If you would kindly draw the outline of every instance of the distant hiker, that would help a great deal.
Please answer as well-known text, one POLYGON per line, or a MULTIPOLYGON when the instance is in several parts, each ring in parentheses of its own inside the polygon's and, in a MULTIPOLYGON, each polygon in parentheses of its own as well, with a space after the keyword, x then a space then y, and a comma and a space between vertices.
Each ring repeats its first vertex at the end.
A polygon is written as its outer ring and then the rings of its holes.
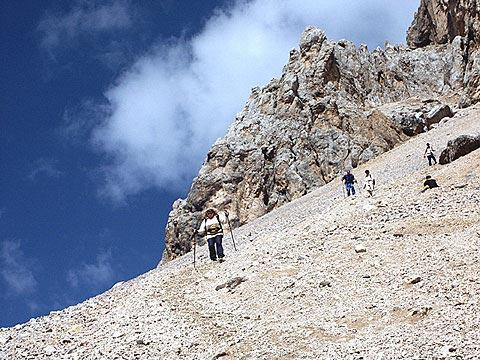
POLYGON ((228 212, 224 210, 224 216, 221 217, 215 210, 210 208, 205 213, 205 217, 202 222, 197 232, 201 235, 205 235, 207 240, 209 251, 211 261, 216 261, 217 257, 221 263, 224 257, 224 252, 222 244, 223 234, 223 229, 222 222, 226 223, 225 222, 226 217, 228 217, 228 212))
POLYGON ((370 197, 373 196, 373 192, 375 188, 375 180, 371 174, 369 170, 365 170, 365 180, 364 189, 366 190, 370 197))
POLYGON ((430 189, 436 188, 439 187, 435 179, 431 179, 433 178, 430 176, 426 176, 426 179, 423 185, 424 185, 423 190, 420 192, 424 192, 430 189))
POLYGON ((426 145, 426 149, 424 155, 428 160, 429 164, 429 166, 432 166, 432 161, 434 162, 433 166, 437 164, 437 161, 434 155, 434 151, 432 147, 428 142, 426 145))
POLYGON ((354 195, 355 195, 355 190, 354 183, 356 183, 356 180, 353 174, 352 175, 350 170, 347 170, 345 175, 342 178, 343 183, 344 181, 346 192, 347 190, 347 196, 354 195))

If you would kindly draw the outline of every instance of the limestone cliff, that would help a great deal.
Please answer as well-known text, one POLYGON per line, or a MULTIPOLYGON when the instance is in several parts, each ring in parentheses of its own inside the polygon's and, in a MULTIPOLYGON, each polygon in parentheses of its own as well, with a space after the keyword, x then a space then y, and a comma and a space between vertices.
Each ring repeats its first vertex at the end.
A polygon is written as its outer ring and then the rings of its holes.
MULTIPOLYGON (((427 23, 422 18, 449 16, 450 7, 432 7, 437 1, 423 1, 408 34, 410 47, 387 44, 384 49, 377 49, 371 52, 364 46, 357 47, 349 41, 330 42, 321 30, 312 27, 305 30, 301 37, 299 48, 293 50, 280 78, 274 79, 262 88, 254 88, 243 111, 239 113, 225 136, 213 145, 198 175, 194 180, 187 198, 175 201, 166 229, 166 246, 164 260, 169 260, 190 251, 193 231, 201 219, 203 210, 210 206, 230 209, 233 227, 244 224, 332 180, 347 168, 353 168, 392 148, 409 137, 424 131, 443 118, 453 116, 453 109, 470 105, 478 98, 479 60, 472 44, 476 25, 466 27, 470 32, 453 30, 443 37, 414 45, 423 28, 428 27, 433 32, 440 20, 427 23)), ((465 9, 472 7, 474 3, 465 2, 465 9)), ((476 18, 476 12, 471 10, 472 18, 476 18)))
POLYGON ((474 104, 480 100, 479 86, 480 72, 480 4, 479 0, 422 0, 420 7, 410 28, 407 35, 407 43, 412 48, 416 48, 449 43, 453 42, 461 38, 465 48, 465 64, 464 84, 465 88, 464 95, 461 102, 461 106, 464 107, 474 104))
POLYGON ((480 41, 478 36, 480 28, 480 3, 476 0, 422 0, 419 9, 411 26, 408 31, 407 40, 408 45, 412 48, 416 48, 434 44, 445 44, 453 41, 457 36, 466 37, 477 45, 480 41))

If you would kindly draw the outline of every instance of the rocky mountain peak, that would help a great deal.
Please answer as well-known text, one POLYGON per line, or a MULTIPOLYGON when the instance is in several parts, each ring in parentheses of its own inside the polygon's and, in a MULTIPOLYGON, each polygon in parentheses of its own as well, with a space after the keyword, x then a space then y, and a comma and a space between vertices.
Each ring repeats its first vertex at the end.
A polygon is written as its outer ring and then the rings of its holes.
POLYGON ((480 3, 476 0, 422 0, 418 11, 411 26, 408 31, 407 38, 408 45, 412 48, 417 48, 432 45, 444 44, 452 42, 457 36, 466 37, 473 45, 478 46, 480 39, 478 36, 480 28, 480 3))
POLYGON ((300 41, 299 47, 301 52, 303 53, 307 52, 315 46, 318 50, 322 46, 323 42, 327 39, 325 32, 317 28, 311 26, 305 29, 301 36, 300 41))

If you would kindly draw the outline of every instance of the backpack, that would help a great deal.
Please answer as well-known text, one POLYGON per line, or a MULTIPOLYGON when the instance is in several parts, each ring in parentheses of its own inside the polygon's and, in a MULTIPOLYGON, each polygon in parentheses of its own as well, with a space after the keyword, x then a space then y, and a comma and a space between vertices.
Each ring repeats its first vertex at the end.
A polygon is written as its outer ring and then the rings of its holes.
POLYGON ((219 226, 217 227, 212 227, 211 225, 210 229, 208 229, 206 224, 207 222, 207 218, 204 218, 205 224, 205 235, 215 235, 219 233, 223 232, 223 228, 221 223, 219 215, 217 213, 216 218, 217 221, 219 226))

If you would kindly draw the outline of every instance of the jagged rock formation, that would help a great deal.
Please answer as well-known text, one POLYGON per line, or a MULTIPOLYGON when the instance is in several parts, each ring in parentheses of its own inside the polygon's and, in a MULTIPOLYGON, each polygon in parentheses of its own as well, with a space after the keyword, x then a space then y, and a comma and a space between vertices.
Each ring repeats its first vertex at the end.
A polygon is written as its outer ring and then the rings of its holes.
POLYGON ((133 280, 115 285, 111 290, 83 303, 8 329, 0 329, 0 360, 23 359, 140 359, 203 359, 476 359, 480 358, 480 279, 480 149, 447 165, 429 167, 422 155, 424 143, 429 142, 437 149, 444 149, 448 141, 464 134, 475 136, 480 135, 480 105, 460 110, 453 118, 415 137, 356 169, 355 173, 360 174, 368 167, 376 177, 378 187, 374 198, 343 198, 338 179, 237 229, 236 236, 238 252, 234 252, 231 242, 225 239, 226 263, 209 262, 206 246, 197 248, 197 271, 193 269, 191 253, 179 258, 133 280), (432 175, 441 187, 423 193, 419 191, 426 174, 432 175))
POLYGON ((476 0, 422 0, 419 9, 411 26, 408 31, 407 40, 408 45, 413 48, 417 48, 435 44, 444 44, 452 42, 457 36, 466 37, 476 45, 480 43, 479 33, 480 27, 480 3, 476 0))
POLYGON ((447 148, 443 150, 439 158, 439 164, 443 165, 447 164, 480 148, 480 136, 475 136, 463 135, 448 142, 447 148))
POLYGON ((460 105, 464 107, 474 104, 480 100, 480 45, 480 2, 477 0, 422 0, 420 7, 408 32, 407 39, 408 45, 412 48, 419 48, 431 45, 438 45, 450 43, 457 41, 461 39, 464 50, 464 58, 465 68, 463 81, 465 88, 463 96, 460 105))
MULTIPOLYGON (((334 179, 346 168, 355 167, 390 149, 408 137, 426 130, 446 116, 451 117, 465 88, 466 69, 469 57, 466 38, 456 37, 452 43, 414 50, 404 47, 387 44, 385 48, 369 52, 365 46, 356 47, 349 41, 330 42, 320 29, 310 28, 302 34, 299 50, 292 50, 288 64, 284 68, 281 78, 272 80, 266 87, 254 89, 244 109, 236 118, 225 137, 214 144, 186 199, 175 202, 166 229, 166 247, 164 259, 169 260, 189 251, 193 231, 199 222, 206 207, 230 208, 234 227, 244 224, 334 179)), ((465 95, 462 100, 466 104, 469 98, 465 95)))

